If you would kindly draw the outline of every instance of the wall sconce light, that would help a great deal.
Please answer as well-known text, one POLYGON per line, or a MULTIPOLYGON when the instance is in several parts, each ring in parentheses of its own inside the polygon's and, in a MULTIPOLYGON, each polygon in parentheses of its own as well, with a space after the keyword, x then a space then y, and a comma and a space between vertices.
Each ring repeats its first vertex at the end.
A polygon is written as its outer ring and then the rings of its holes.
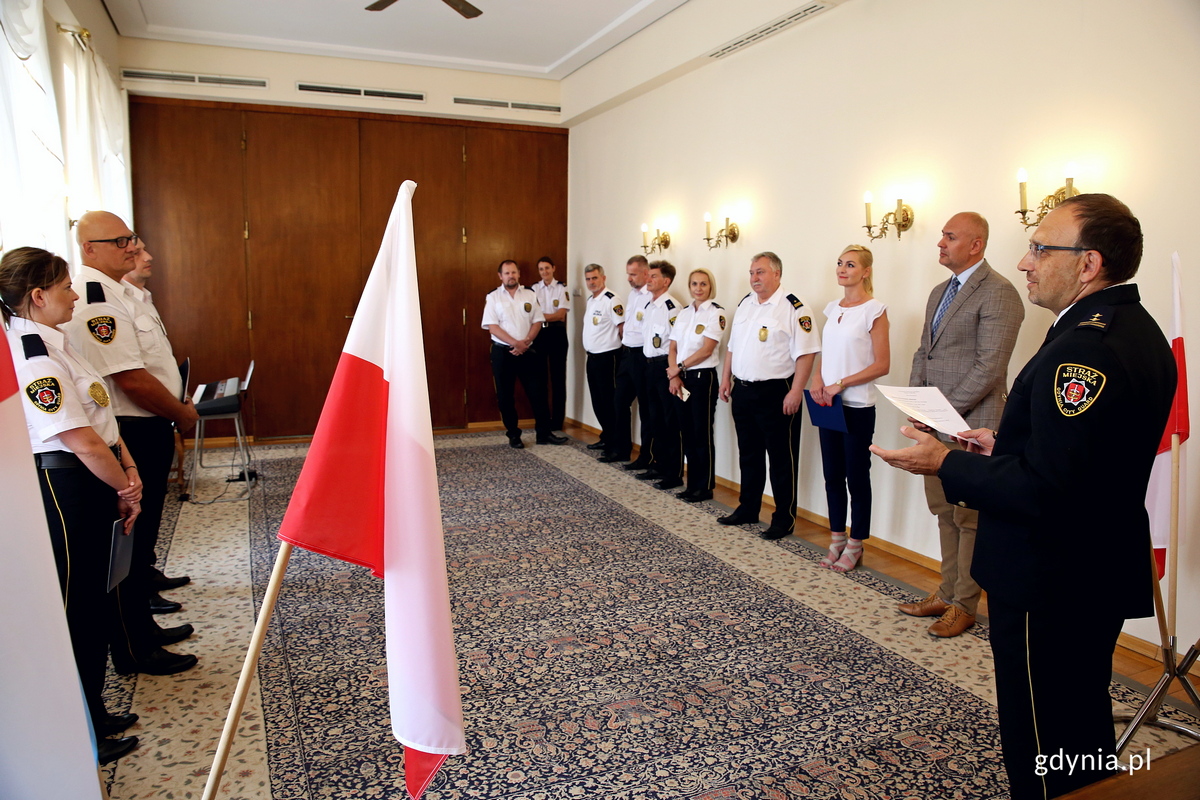
POLYGON ((711 233, 711 214, 706 212, 704 215, 705 229, 705 235, 704 239, 709 249, 720 248, 723 244, 727 245, 737 242, 740 234, 739 228, 736 223, 731 223, 728 217, 726 217, 724 227, 720 229, 714 238, 711 233))
POLYGON ((1065 169, 1065 184, 1052 194, 1046 196, 1040 203, 1036 211, 1032 211, 1028 208, 1027 199, 1027 171, 1023 168, 1019 169, 1017 175, 1019 190, 1020 209, 1015 212, 1020 218, 1020 222, 1028 229, 1039 224, 1048 213, 1070 197, 1080 194, 1079 190, 1074 187, 1074 177, 1077 166, 1073 163, 1068 163, 1065 169), (1036 215, 1031 221, 1029 217, 1031 213, 1036 215))
POLYGON ((648 236, 649 227, 648 224, 643 223, 641 227, 643 243, 642 247, 646 255, 656 252, 661 252, 670 247, 670 233, 656 229, 656 235, 652 240, 648 236))
POLYGON ((911 207, 903 203, 902 199, 897 198, 896 209, 885 214, 880 221, 878 235, 874 231, 875 227, 872 223, 871 205, 873 200, 871 191, 866 191, 863 196, 863 200, 865 207, 866 225, 864 226, 870 239, 875 240, 886 236, 890 227, 894 226, 898 240, 903 232, 911 228, 914 221, 914 213, 911 207))

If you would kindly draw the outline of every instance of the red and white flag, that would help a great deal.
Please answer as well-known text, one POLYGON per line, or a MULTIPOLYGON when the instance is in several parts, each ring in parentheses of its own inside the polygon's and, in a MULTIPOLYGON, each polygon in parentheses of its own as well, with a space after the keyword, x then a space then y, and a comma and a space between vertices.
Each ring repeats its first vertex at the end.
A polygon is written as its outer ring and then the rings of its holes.
POLYGON ((388 675, 393 733, 405 748, 405 781, 410 796, 419 798, 449 755, 466 752, 448 592, 439 496, 421 329, 411 203, 416 184, 407 180, 400 188, 377 257, 357 309, 307 457, 277 536, 294 545, 367 567, 384 579, 388 675))
MULTIPOLYGON (((1172 319, 1167 335, 1177 365, 1178 383, 1170 414, 1153 467, 1147 494, 1147 504, 1155 559, 1160 579, 1164 576, 1171 519, 1171 451, 1173 434, 1179 434, 1181 446, 1190 436, 1190 426, 1182 312, 1182 297, 1179 254, 1175 252, 1172 256, 1173 307, 1172 319)), ((1186 486, 1186 462, 1181 449, 1179 486, 1186 486)), ((1184 502, 1186 495, 1181 494, 1180 501, 1184 502)), ((1181 508, 1180 517, 1186 516, 1181 508)))
POLYGON ((9 602, 0 617, 0 713, 0 797, 57 800, 98 800, 102 795, 96 769, 96 753, 67 628, 62 597, 24 415, 23 392, 16 379, 10 347, 0 329, 0 506, 5 520, 0 528, 0 583, 9 602))

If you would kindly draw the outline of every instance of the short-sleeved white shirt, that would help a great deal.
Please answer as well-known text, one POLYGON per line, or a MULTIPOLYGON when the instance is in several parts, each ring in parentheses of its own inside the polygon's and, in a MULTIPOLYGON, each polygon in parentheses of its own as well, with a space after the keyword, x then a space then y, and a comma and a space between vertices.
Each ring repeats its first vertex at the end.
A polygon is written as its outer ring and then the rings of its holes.
POLYGON ((536 295, 544 315, 561 310, 570 310, 569 294, 565 285, 556 279, 548 286, 540 279, 532 288, 536 295))
MULTIPOLYGON (((871 299, 861 305, 845 308, 839 305, 839 301, 831 301, 824 310, 827 320, 823 333, 823 343, 821 359, 821 377, 826 384, 833 384, 870 366, 876 360, 870 333, 875 322, 886 310, 886 306, 878 300, 871 299)), ((841 393, 844 405, 858 408, 874 406, 876 401, 874 381, 864 384, 844 387, 841 393)))
POLYGON ((624 322, 624 309, 617 299, 615 293, 605 290, 588 298, 586 302, 586 314, 583 323, 582 339, 585 350, 592 354, 608 352, 621 347, 621 342, 617 327, 624 322))
POLYGON ((675 324, 671 339, 677 342, 677 361, 681 362, 699 350, 704 340, 711 339, 718 343, 708 358, 698 364, 691 365, 688 369, 715 368, 720 362, 720 342, 727 327, 727 319, 725 311, 720 305, 711 300, 707 300, 697 309, 694 304, 687 305, 680 313, 675 324))
POLYGON ((641 289, 631 289, 625 307, 625 322, 622 337, 622 344, 629 347, 641 348, 645 341, 643 327, 646 305, 653 296, 644 285, 641 289))
POLYGON ((650 300, 644 310, 643 321, 643 354, 648 358, 667 355, 669 351, 669 340, 681 306, 667 291, 655 299, 650 300))
POLYGON ((112 409, 117 416, 152 417, 153 413, 138 406, 113 380, 112 374, 134 369, 145 369, 177 399, 182 395, 182 381, 166 331, 156 309, 141 298, 142 292, 128 283, 115 281, 95 268, 83 266, 72 284, 79 297, 73 319, 63 327, 79 351, 105 379, 112 398, 112 409), (89 284, 100 284, 94 291, 89 284))
POLYGON ((102 376, 69 344, 67 335, 62 330, 13 316, 7 337, 14 364, 33 453, 71 450, 59 437, 62 432, 90 426, 108 446, 116 445, 119 435, 118 425, 111 406, 111 398, 102 376), (37 337, 27 348, 24 336, 37 337))
POLYGON ((728 349, 732 357, 732 374, 741 380, 752 381, 788 378, 795 374, 795 361, 801 356, 821 351, 819 334, 815 328, 810 311, 795 295, 786 294, 781 286, 765 303, 760 303, 754 293, 748 294, 738 305, 732 326, 728 349))
MULTIPOLYGON (((503 286, 499 286, 486 296, 481 328, 487 329, 491 325, 498 325, 511 336, 518 340, 522 340, 527 336, 532 325, 536 322, 544 322, 544 316, 536 295, 532 290, 519 286, 512 296, 503 286)), ((493 335, 492 339, 495 343, 508 346, 508 343, 493 335)))

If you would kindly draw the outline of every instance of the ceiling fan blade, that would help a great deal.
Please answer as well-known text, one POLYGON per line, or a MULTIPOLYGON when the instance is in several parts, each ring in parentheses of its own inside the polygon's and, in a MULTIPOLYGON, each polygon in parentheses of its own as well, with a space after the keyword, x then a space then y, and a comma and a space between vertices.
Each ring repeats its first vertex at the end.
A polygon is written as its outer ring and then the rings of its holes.
POLYGON ((366 7, 366 10, 371 11, 381 11, 393 4, 397 0, 375 0, 377 1, 366 7))
POLYGON ((444 0, 442 1, 452 8, 465 18, 471 19, 481 15, 482 11, 466 0, 444 0))

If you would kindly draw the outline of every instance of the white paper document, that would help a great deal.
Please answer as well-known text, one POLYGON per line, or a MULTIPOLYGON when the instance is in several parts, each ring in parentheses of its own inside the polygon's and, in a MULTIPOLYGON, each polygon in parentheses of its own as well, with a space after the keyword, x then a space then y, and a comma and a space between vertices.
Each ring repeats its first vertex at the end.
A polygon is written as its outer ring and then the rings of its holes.
POLYGON ((972 428, 953 407, 947 399, 937 387, 911 387, 889 386, 876 384, 876 388, 905 415, 921 422, 936 430, 956 438, 959 433, 972 428))

